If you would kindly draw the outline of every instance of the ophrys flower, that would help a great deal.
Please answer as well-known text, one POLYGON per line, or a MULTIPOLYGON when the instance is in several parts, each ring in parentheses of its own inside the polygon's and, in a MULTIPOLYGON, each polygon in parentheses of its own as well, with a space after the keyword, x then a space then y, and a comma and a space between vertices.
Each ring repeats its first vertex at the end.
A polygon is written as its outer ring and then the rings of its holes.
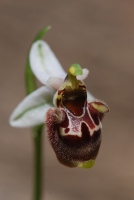
POLYGON ((17 107, 14 111, 10 118, 10 125, 18 127, 30 127, 44 123, 46 124, 46 132, 53 148, 59 161, 67 166, 72 167, 80 166, 82 167, 89 168, 94 165, 94 161, 97 155, 100 146, 101 140, 101 130, 102 126, 101 121, 105 113, 109 112, 107 105, 103 102, 94 99, 92 95, 88 92, 87 92, 85 84, 81 81, 86 77, 88 73, 88 69, 83 69, 77 64, 75 64, 70 67, 67 75, 52 51, 45 41, 39 40, 32 45, 29 56, 31 68, 33 72, 40 82, 45 85, 35 91, 31 94, 26 97, 17 107))
POLYGON ((86 168, 90 168, 94 165, 94 161, 98 153, 101 142, 101 132, 102 126, 101 121, 104 116, 109 110, 106 104, 103 102, 95 100, 96 101, 87 102, 87 93, 85 84, 81 81, 76 78, 78 75, 82 74, 82 68, 77 64, 73 64, 69 69, 68 75, 66 77, 64 83, 60 87, 56 93, 54 97, 54 104, 56 108, 52 108, 47 112, 46 123, 46 131, 48 135, 51 144, 54 150, 59 161, 63 164, 69 167, 74 167, 78 166, 86 168))

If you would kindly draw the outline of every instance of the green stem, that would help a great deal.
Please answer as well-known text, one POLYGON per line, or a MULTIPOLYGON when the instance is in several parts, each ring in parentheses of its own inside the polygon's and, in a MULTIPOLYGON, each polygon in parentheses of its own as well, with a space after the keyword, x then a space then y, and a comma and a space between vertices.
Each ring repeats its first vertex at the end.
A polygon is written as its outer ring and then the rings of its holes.
MULTIPOLYGON (((42 194, 42 158, 42 134, 44 125, 42 124, 37 126, 32 129, 33 131, 34 149, 34 187, 33 196, 33 200, 41 200, 42 194)), ((26 66, 25 77, 26 91, 27 95, 31 93, 36 90, 37 86, 36 85, 36 79, 31 69, 29 59, 29 54, 27 59, 26 66)), ((35 43, 38 40, 42 39, 42 38, 47 32, 50 28, 50 26, 43 28, 37 35, 34 40, 35 43)))
MULTIPOLYGON (((33 133, 34 147, 34 178, 33 195, 33 200, 41 200, 42 192, 42 137, 43 125, 38 125, 32 129, 33 133)), ((27 59, 26 68, 25 78, 26 88, 26 93, 29 94, 35 90, 36 88, 36 80, 34 75, 31 70, 29 62, 29 59, 27 59)))
POLYGON ((33 129, 34 145, 35 149, 34 147, 34 185, 33 200, 40 200, 42 196, 42 135, 43 125, 39 125, 41 126, 38 126, 34 128, 33 129))
POLYGON ((29 58, 27 58, 26 67, 25 74, 25 78, 26 92, 27 95, 31 93, 35 90, 36 90, 37 86, 36 88, 36 79, 33 73, 32 72, 31 68, 30 67, 29 58))

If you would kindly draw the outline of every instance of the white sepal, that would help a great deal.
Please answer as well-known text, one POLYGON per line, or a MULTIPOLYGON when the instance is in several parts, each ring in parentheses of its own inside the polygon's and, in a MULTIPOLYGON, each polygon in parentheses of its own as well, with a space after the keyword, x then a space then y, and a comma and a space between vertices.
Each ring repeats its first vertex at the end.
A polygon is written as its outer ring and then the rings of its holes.
POLYGON ((42 87, 38 89, 26 97, 16 108, 12 114, 9 121, 11 126, 18 127, 30 127, 44 123, 45 123, 45 117, 47 110, 53 106, 53 98, 55 91, 47 87, 43 86, 42 87))
POLYGON ((52 77, 50 77, 47 82, 47 85, 56 90, 58 90, 61 85, 63 84, 64 80, 60 78, 52 77))
POLYGON ((66 74, 58 60, 52 51, 47 43, 41 40, 36 41, 38 42, 33 43, 32 47, 31 47, 29 56, 30 64, 31 67, 33 72, 40 82, 44 84, 45 85, 47 85, 47 81, 49 78, 50 77, 55 77, 64 79, 66 75, 66 74))

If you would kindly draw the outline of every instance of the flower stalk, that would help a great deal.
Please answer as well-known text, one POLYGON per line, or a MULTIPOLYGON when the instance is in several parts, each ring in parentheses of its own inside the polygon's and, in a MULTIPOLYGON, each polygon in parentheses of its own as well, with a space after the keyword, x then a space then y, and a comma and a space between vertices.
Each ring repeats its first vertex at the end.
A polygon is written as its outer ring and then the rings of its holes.
POLYGON ((39 125, 34 128, 33 129, 34 148, 34 186, 33 190, 34 188, 33 195, 33 200, 41 200, 42 194, 42 183, 43 183, 42 179, 43 175, 42 166, 42 139, 43 125, 39 125))
MULTIPOLYGON (((33 200, 41 200, 42 188, 42 137, 43 125, 39 125, 32 128, 33 135, 32 133, 32 135, 34 143, 34 178, 33 195, 33 200)), ((32 71, 30 67, 29 60, 28 58, 26 65, 25 81, 26 85, 26 91, 27 95, 31 93, 35 90, 36 90, 36 80, 34 74, 33 75, 32 71)))
MULTIPOLYGON (((34 178, 33 195, 33 200, 41 200, 42 194, 42 158, 42 135, 44 124, 42 124, 37 126, 36 126, 32 128, 33 135, 32 133, 32 135, 34 143, 34 178)), ((28 95, 30 94, 37 89, 36 83, 36 79, 31 69, 29 59, 29 54, 27 60, 26 65, 25 76, 26 94, 28 95)), ((47 32, 50 28, 50 26, 48 26, 41 30, 35 38, 34 41, 35 42, 38 40, 42 39, 42 38, 47 32)))

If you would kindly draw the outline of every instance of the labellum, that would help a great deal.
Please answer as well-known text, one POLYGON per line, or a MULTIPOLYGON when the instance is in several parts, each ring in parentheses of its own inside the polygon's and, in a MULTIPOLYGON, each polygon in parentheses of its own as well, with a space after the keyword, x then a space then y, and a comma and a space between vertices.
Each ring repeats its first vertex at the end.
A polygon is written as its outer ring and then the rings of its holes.
POLYGON ((82 74, 82 70, 79 64, 75 64, 70 67, 67 75, 64 82, 61 86, 56 93, 54 97, 54 103, 55 107, 50 109, 47 113, 46 118, 46 130, 51 145, 54 150, 59 162, 69 167, 80 167, 89 168, 93 166, 100 147, 101 141, 101 132, 102 126, 101 122, 103 118, 105 113, 109 112, 108 106, 103 102, 96 100, 91 102, 87 102, 87 92, 85 84, 81 81, 77 79, 77 76, 82 74))

